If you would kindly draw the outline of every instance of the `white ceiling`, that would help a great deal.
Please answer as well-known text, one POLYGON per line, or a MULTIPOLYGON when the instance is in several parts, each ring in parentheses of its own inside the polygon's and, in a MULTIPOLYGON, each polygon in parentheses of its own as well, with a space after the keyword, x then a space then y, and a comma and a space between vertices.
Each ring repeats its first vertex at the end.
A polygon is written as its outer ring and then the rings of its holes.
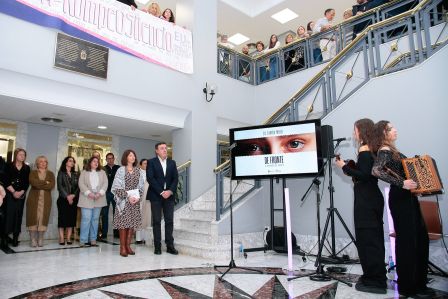
MULTIPOLYGON (((218 22, 217 27, 219 33, 228 35, 229 37, 236 33, 241 33, 251 39, 245 43, 255 43, 260 40, 266 44, 272 34, 280 35, 290 30, 296 32, 299 25, 306 26, 309 21, 316 20, 322 17, 326 8, 334 8, 336 12, 334 23, 338 23, 342 21, 343 11, 351 7, 357 1, 353 0, 340 0, 336 1, 320 0, 286 0, 282 1, 252 0, 220 0, 218 3, 218 22), (270 16, 286 8, 288 8, 295 12, 299 17, 284 24, 280 24, 270 16), (264 6, 270 2, 270 7, 264 6), (262 12, 256 14, 253 12, 258 12, 262 9, 262 12), (262 3, 261 7, 256 3, 262 3)), ((283 40, 279 41, 283 44, 283 40)))
POLYGON ((101 133, 147 139, 169 141, 171 140, 171 133, 176 127, 157 124, 144 121, 118 117, 99 113, 76 109, 38 102, 10 97, 0 95, 0 119, 19 121, 62 127, 101 133), (62 119, 63 123, 48 123, 41 120, 42 117, 50 117, 62 119), (98 125, 108 126, 106 130, 97 129, 98 125))

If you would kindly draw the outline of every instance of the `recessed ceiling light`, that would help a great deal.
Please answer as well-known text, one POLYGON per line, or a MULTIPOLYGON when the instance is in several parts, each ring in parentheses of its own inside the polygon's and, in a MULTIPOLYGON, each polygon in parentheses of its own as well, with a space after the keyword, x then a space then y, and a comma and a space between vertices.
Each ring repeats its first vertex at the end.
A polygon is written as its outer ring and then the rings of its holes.
POLYGON ((249 40, 250 38, 243 35, 244 34, 237 33, 232 36, 228 38, 228 41, 236 45, 239 45, 249 40))
POLYGON ((273 18, 282 24, 284 24, 298 17, 298 15, 294 12, 288 8, 285 9, 271 16, 273 18))
POLYGON ((108 128, 106 127, 108 126, 100 125, 96 128, 104 130, 108 128))
POLYGON ((45 122, 60 123, 63 121, 62 119, 50 117, 42 117, 41 120, 45 122))
POLYGON ((157 138, 162 136, 158 134, 152 134, 151 136, 157 138))

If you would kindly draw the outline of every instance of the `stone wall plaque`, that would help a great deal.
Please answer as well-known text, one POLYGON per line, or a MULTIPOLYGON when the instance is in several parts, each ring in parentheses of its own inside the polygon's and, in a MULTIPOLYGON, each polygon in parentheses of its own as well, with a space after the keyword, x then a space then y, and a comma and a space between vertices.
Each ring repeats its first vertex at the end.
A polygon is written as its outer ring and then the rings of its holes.
POLYGON ((57 37, 54 66, 62 69, 100 78, 107 79, 108 59, 109 49, 105 47, 86 41, 67 35, 58 32, 57 37))

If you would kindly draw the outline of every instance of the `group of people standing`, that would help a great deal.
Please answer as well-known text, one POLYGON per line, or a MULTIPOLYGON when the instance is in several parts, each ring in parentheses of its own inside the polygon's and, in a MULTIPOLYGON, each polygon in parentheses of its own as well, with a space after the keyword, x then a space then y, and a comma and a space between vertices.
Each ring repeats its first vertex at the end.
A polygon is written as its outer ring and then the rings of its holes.
MULTIPOLYGON (((21 148, 15 150, 13 160, 10 164, 2 163, 0 171, 0 185, 1 227, 2 246, 6 246, 9 240, 13 247, 18 247, 24 207, 26 203, 26 226, 29 233, 32 247, 43 246, 44 233, 47 229, 52 203, 51 192, 56 184, 59 195, 57 201, 58 213, 59 245, 71 245, 73 230, 76 225, 78 207, 81 211, 80 236, 80 246, 97 246, 99 220, 102 216, 102 226, 101 239, 107 239, 109 207, 113 205, 113 227, 118 233, 120 240, 120 255, 124 257, 135 254, 130 245, 135 232, 141 230, 143 225, 153 224, 155 254, 161 254, 161 220, 163 211, 165 223, 165 240, 168 253, 179 254, 174 246, 173 231, 173 221, 175 197, 178 181, 178 174, 175 161, 168 158, 166 143, 162 142, 155 145, 156 157, 150 160, 142 159, 139 165, 135 151, 129 149, 123 153, 120 166, 114 164, 115 158, 111 152, 106 155, 107 165, 102 168, 98 152, 89 158, 80 174, 75 170, 76 160, 70 156, 64 158, 59 169, 56 182, 53 172, 48 169, 48 159, 43 156, 36 157, 36 169, 32 171, 26 163, 26 151, 21 148), (30 185, 32 190, 27 193, 30 185), (8 236, 12 234, 12 239, 8 236)), ((136 239, 142 238, 140 233, 136 239)))
POLYGON ((407 158, 396 148, 397 130, 389 121, 380 121, 375 124, 371 119, 360 119, 354 123, 354 136, 359 146, 356 167, 351 167, 342 159, 336 159, 337 166, 341 167, 344 173, 352 177, 354 181, 354 219, 356 238, 356 244, 363 274, 356 286, 357 290, 365 292, 386 294, 386 278, 383 221, 384 198, 378 186, 378 179, 390 184, 389 199, 389 207, 394 224, 394 228, 396 236, 395 249, 398 290, 400 295, 411 296, 418 294, 425 294, 429 292, 426 286, 427 280, 427 267, 429 251, 429 239, 417 197, 410 192, 418 186, 415 181, 406 178, 401 160, 407 158))

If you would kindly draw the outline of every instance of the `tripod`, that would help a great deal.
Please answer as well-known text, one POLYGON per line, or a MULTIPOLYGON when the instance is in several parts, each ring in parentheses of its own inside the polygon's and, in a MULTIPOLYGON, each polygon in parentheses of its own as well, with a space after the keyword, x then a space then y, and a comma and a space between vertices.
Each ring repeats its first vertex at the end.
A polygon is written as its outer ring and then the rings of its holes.
MULTIPOLYGON (((357 243, 338 211, 334 206, 334 201, 333 197, 334 189, 332 181, 331 155, 328 150, 328 155, 325 162, 314 179, 312 183, 302 198, 303 201, 314 184, 319 188, 320 181, 317 179, 322 173, 324 169, 328 166, 330 200, 330 208, 328 208, 328 212, 322 237, 320 237, 320 219, 319 204, 317 204, 318 232, 318 242, 319 246, 318 253, 315 264, 316 272, 305 275, 292 277, 288 277, 287 280, 290 281, 301 277, 305 277, 309 276, 311 280, 318 281, 328 281, 332 279, 342 282, 351 287, 352 285, 350 282, 334 276, 329 273, 324 271, 324 265, 322 265, 322 253, 329 223, 331 219, 332 245, 332 253, 329 257, 337 258, 335 251, 335 238, 334 215, 335 212, 336 214, 350 237, 353 243, 357 243)), ((317 202, 320 203, 320 197, 319 190, 317 190, 317 202)), ((339 145, 340 141, 339 140, 335 147, 336 149, 339 145)))
MULTIPOLYGON (((229 198, 230 216, 230 228, 231 232, 230 234, 231 238, 230 245, 231 246, 230 250, 231 256, 230 260, 229 265, 216 265, 215 264, 214 269, 226 267, 229 268, 218 278, 221 282, 223 278, 230 270, 235 269, 241 269, 256 272, 261 274, 263 272, 259 270, 237 266, 234 260, 234 254, 233 233, 233 195, 234 191, 238 188, 239 182, 238 180, 237 183, 234 189, 232 191, 232 185, 230 179, 230 194, 229 198)), ((232 154, 232 149, 235 147, 233 146, 234 145, 230 146, 230 154, 232 154)), ((232 173, 231 169, 230 168, 230 173, 232 173)))
MULTIPOLYGON (((319 246, 318 257, 320 260, 321 256, 323 247, 330 219, 331 221, 331 255, 328 257, 337 260, 342 260, 336 255, 347 247, 350 243, 343 248, 336 254, 335 236, 335 232, 334 217, 335 213, 342 225, 354 244, 356 244, 356 240, 351 233, 339 212, 334 206, 334 190, 332 176, 332 171, 331 162, 333 157, 329 154, 326 160, 326 165, 328 165, 328 170, 329 184, 328 188, 330 193, 330 207, 328 208, 328 212, 324 229, 322 236, 321 243, 319 246)), ((338 147, 341 141, 339 139, 334 149, 338 147)), ((317 267, 317 259, 315 265, 317 267)))

